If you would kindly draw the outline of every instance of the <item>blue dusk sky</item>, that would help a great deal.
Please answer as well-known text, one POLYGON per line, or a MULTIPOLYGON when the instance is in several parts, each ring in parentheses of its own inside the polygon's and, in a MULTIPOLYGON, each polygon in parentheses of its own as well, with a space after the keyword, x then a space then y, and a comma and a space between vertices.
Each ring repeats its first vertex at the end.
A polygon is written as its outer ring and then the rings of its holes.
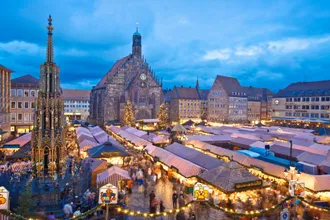
POLYGON ((91 89, 113 65, 115 61, 131 53, 132 35, 135 31, 136 22, 139 22, 139 30, 142 36, 143 53, 148 62, 160 78, 163 77, 164 88, 171 88, 175 85, 194 86, 198 76, 202 88, 210 88, 217 74, 237 77, 242 85, 248 86, 267 87, 275 92, 293 82, 323 80, 330 79, 330 1, 299 1, 291 0, 285 1, 265 0, 261 1, 209 0, 151 1, 139 0, 121 1, 99 0, 35 0, 31 1, 21 0, 1 1, 0 24, 0 64, 14 70, 13 78, 27 73, 39 78, 39 66, 45 61, 47 34, 46 28, 48 15, 53 16, 55 61, 61 68, 61 83, 63 88, 91 89))

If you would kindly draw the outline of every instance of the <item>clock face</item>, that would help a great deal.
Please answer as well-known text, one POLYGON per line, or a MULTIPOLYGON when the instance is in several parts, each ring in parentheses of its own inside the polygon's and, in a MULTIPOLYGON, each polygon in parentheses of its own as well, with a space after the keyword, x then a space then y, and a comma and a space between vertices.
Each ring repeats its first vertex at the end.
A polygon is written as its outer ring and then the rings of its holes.
POLYGON ((140 76, 140 79, 144 81, 145 79, 146 81, 146 76, 143 72, 140 76))

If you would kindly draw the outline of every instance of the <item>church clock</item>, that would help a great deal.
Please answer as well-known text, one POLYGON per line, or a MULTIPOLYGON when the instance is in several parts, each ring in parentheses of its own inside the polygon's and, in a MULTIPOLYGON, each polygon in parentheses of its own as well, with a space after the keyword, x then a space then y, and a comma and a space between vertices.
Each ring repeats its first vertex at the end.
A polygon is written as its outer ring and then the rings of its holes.
POLYGON ((145 79, 146 81, 146 76, 143 72, 140 76, 140 79, 144 81, 145 79))

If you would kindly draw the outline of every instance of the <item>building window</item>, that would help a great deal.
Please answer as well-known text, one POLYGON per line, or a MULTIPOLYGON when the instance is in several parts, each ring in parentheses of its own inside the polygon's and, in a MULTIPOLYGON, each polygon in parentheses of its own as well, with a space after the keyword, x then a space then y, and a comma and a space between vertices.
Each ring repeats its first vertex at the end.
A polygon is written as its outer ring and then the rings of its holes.
POLYGON ((311 118, 319 118, 319 114, 317 113, 311 113, 311 118))
POLYGON ((16 121, 16 113, 11 113, 11 121, 14 122, 16 121))
POLYGON ((23 90, 22 89, 18 89, 17 91, 17 95, 18 97, 22 97, 23 95, 23 90))
POLYGON ((36 95, 36 91, 35 90, 31 90, 30 94, 32 96, 30 97, 35 97, 36 95))
POLYGON ((23 117, 21 113, 20 112, 17 116, 18 121, 22 121, 23 117))
POLYGON ((30 116, 30 122, 34 122, 34 113, 31 113, 30 116))
POLYGON ((29 108, 29 102, 24 102, 24 108, 27 109, 29 108))
POLYGON ((309 117, 309 113, 302 113, 301 116, 304 117, 309 117))
POLYGON ((29 90, 24 90, 24 97, 29 97, 29 90))
POLYGON ((298 112, 294 112, 293 115, 295 117, 300 117, 300 113, 298 112))
POLYGON ((11 89, 11 96, 14 97, 16 96, 16 89, 11 89))
POLYGON ((25 113, 24 116, 24 122, 29 122, 29 113, 25 113))
POLYGON ((16 108, 16 102, 11 102, 11 108, 14 109, 16 108))
POLYGON ((17 102, 17 108, 21 109, 22 108, 23 108, 22 102, 17 102))
POLYGON ((31 102, 31 109, 35 109, 35 102, 31 102))

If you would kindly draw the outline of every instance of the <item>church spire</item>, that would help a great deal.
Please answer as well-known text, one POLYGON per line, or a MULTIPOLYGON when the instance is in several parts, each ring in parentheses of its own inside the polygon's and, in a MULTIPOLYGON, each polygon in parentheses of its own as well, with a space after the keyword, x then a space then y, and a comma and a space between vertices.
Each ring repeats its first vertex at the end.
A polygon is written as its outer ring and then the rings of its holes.
POLYGON ((46 27, 48 30, 48 35, 47 52, 47 57, 46 62, 48 62, 52 63, 53 61, 53 41, 52 37, 53 33, 52 32, 54 29, 52 25, 52 20, 51 15, 49 15, 48 22, 48 26, 46 27))
POLYGON ((197 76, 196 85, 196 89, 199 89, 199 81, 197 76))
POLYGON ((133 35, 132 50, 133 57, 134 56, 141 58, 142 53, 141 36, 141 35, 138 30, 138 24, 137 22, 136 31, 133 35))

